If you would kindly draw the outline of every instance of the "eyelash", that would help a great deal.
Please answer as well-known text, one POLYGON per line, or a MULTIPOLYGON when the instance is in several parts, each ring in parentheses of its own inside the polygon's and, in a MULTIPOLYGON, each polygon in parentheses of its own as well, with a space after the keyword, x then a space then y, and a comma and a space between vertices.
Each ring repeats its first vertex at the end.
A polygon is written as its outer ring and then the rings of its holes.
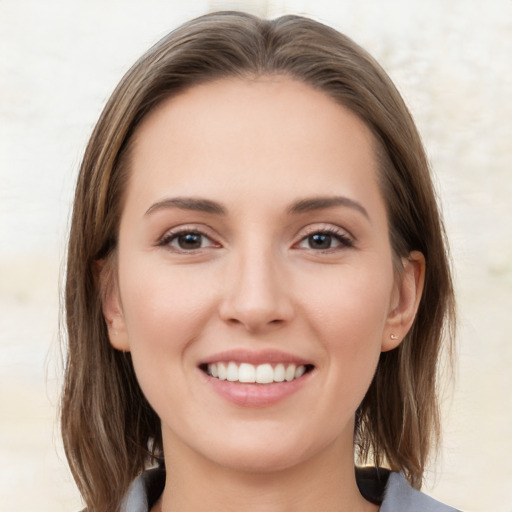
POLYGON ((212 238, 201 230, 196 228, 181 227, 167 232, 164 235, 160 240, 157 245, 159 246, 166 247, 175 252, 182 253, 195 253, 200 250, 205 248, 201 247, 193 249, 185 249, 171 246, 172 242, 179 240, 179 238, 188 235, 194 235, 210 241, 212 246, 220 247, 220 245, 212 240, 212 238))
POLYGON ((344 249, 354 247, 354 240, 343 230, 338 229, 333 227, 329 227, 321 228, 315 227, 310 229, 309 233, 302 237, 298 244, 300 244, 306 241, 311 237, 315 235, 325 235, 331 237, 335 239, 339 242, 341 246, 340 248, 334 247, 330 247, 326 249, 316 249, 308 248, 316 252, 333 252, 344 249))
MULTIPOLYGON (((183 227, 168 232, 158 241, 158 246, 166 247, 174 252, 186 254, 193 254, 205 248, 212 247, 218 248, 222 246, 214 241, 210 236, 200 229, 183 227), (172 243, 187 235, 192 235, 209 240, 210 244, 208 247, 200 247, 191 249, 187 249, 171 246, 172 243)), ((354 247, 354 242, 352 238, 345 233, 347 232, 331 227, 323 228, 311 228, 293 247, 300 245, 315 235, 323 235, 333 238, 340 243, 340 247, 331 247, 324 249, 302 248, 323 253, 354 247)))

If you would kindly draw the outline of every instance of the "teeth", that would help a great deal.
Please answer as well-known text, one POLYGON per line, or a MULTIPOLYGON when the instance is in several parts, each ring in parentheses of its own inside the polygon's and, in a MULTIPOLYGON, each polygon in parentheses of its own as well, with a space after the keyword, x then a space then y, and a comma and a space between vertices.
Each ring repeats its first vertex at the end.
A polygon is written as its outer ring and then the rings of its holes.
MULTIPOLYGON (((245 383, 256 383, 256 369, 252 364, 242 363, 238 370, 238 381, 245 383)), ((216 365, 211 365, 214 366, 216 365)))
POLYGON ((300 378, 306 371, 306 367, 302 365, 297 366, 294 364, 287 365, 280 363, 274 367, 270 364, 261 364, 256 366, 248 363, 242 363, 239 365, 232 361, 228 362, 223 362, 208 364, 207 369, 208 374, 221 380, 226 380, 231 382, 252 383, 267 384, 275 382, 291 381, 300 378))
MULTIPOLYGON (((218 373, 218 378, 221 380, 226 380, 227 376, 227 367, 222 363, 218 363, 217 367, 218 373)), ((213 371, 209 371, 210 374, 213 375, 213 371)))
POLYGON ((277 364, 275 368, 274 369, 274 381, 279 382, 283 382, 285 379, 286 372, 285 368, 283 364, 277 364))
POLYGON ((256 382, 264 384, 268 383, 272 383, 274 379, 274 372, 272 366, 269 364, 263 364, 256 367, 256 382))
POLYGON ((295 373, 294 378, 300 378, 305 372, 305 367, 303 366, 299 366, 298 368, 297 366, 295 373))
POLYGON ((295 365, 291 364, 293 365, 289 365, 286 369, 285 376, 286 381, 291 381, 294 379, 295 375, 296 369, 295 365))
POLYGON ((228 365, 227 370, 227 374, 226 379, 231 382, 237 381, 239 376, 238 375, 238 366, 233 362, 229 362, 228 365))

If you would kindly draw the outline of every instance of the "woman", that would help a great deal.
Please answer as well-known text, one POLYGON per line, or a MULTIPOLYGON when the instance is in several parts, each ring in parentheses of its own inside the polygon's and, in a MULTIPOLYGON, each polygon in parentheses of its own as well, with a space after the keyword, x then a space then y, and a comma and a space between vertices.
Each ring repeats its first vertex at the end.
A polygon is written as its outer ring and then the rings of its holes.
POLYGON ((69 245, 66 296, 69 354, 62 410, 63 437, 70 466, 90 511, 256 510, 452 510, 419 493, 424 469, 439 432, 436 373, 443 332, 453 327, 454 301, 443 231, 425 155, 417 130, 400 96, 383 70, 357 45, 334 30, 307 19, 290 16, 267 22, 239 12, 210 14, 187 23, 163 39, 134 65, 111 96, 88 144, 78 180, 69 245))

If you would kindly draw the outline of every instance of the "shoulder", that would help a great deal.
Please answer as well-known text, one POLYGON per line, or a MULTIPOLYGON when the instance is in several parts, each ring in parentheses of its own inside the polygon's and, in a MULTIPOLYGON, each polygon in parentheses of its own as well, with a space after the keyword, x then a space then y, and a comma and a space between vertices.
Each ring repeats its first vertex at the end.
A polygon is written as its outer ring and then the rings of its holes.
POLYGON ((366 499, 376 504, 381 505, 379 512, 458 512, 457 510, 441 503, 412 487, 403 475, 381 468, 365 467, 356 469, 356 477, 360 492, 366 499))
POLYGON ((441 503, 412 487, 403 475, 398 473, 390 473, 386 486, 380 512, 458 512, 456 509, 441 503))
POLYGON ((124 498, 121 507, 121 512, 149 512, 160 496, 163 491, 165 483, 165 469, 155 468, 143 472, 140 476, 135 479, 124 498))

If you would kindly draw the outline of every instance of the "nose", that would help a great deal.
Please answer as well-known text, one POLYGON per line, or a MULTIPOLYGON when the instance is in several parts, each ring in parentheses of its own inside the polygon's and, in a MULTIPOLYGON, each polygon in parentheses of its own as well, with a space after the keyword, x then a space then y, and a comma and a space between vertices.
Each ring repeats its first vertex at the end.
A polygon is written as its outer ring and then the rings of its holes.
POLYGON ((288 323, 294 315, 294 311, 287 274, 271 251, 263 252, 260 247, 260 251, 252 251, 248 254, 233 257, 230 267, 227 271, 228 275, 225 281, 225 292, 220 305, 220 316, 226 322, 244 327, 248 331, 255 333, 268 331, 288 323))

